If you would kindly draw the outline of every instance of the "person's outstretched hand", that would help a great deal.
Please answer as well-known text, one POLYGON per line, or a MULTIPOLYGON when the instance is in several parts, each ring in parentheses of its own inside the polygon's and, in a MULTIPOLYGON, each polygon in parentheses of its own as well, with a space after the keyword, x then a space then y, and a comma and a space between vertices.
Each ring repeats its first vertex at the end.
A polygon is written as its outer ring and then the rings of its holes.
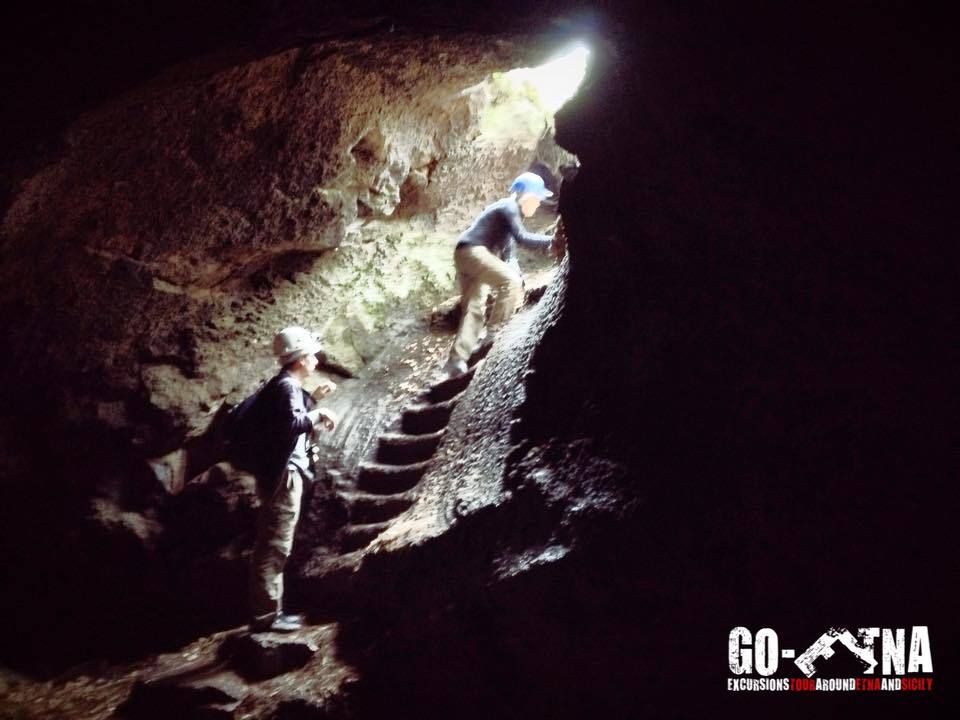
POLYGON ((313 392, 312 395, 315 399, 323 398, 336 390, 337 386, 332 380, 326 379, 321 382, 313 392))
POLYGON ((313 423, 315 430, 322 428, 328 431, 334 430, 338 421, 336 414, 332 411, 326 408, 317 408, 307 413, 313 423))

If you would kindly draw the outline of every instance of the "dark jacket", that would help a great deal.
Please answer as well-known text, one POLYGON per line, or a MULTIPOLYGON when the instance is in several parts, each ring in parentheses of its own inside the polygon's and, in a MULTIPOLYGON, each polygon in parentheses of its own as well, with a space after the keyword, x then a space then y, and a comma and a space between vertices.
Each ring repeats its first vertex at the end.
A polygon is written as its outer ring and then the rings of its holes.
POLYGON ((316 404, 313 399, 290 375, 286 370, 282 370, 260 390, 243 423, 243 428, 234 442, 234 457, 242 467, 255 475, 261 492, 272 493, 287 466, 299 435, 310 432, 313 426, 306 413, 316 404))
POLYGON ((523 226, 519 205, 514 198, 505 198, 490 205, 478 216, 467 230, 458 239, 457 248, 468 246, 483 246, 496 256, 508 263, 514 259, 517 243, 533 249, 548 250, 551 244, 551 238, 546 235, 528 232, 523 226))

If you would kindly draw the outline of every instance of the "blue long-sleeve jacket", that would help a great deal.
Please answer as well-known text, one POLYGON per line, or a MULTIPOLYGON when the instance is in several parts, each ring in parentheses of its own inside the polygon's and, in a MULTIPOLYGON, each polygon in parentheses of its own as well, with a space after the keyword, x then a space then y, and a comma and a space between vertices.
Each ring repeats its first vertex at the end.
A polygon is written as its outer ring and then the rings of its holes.
POLYGON ((505 198, 487 206, 471 225, 458 239, 457 248, 468 246, 483 246, 496 256, 508 263, 515 259, 517 244, 544 251, 550 248, 551 242, 550 236, 526 231, 522 223, 521 212, 517 201, 512 198, 505 198))

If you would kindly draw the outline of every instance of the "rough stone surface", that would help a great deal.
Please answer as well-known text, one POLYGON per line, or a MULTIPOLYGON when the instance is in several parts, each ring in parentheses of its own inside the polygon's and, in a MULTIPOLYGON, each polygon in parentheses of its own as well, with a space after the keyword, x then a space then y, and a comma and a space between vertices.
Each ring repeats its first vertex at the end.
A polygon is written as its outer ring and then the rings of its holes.
POLYGON ((220 648, 219 656, 225 658, 233 669, 246 679, 254 681, 270 678, 301 667, 306 664, 317 651, 317 647, 308 640, 302 640, 292 636, 280 635, 269 633, 254 633, 256 634, 235 635, 228 638, 220 648))
POLYGON ((3 220, 4 261, 1 302, 14 349, 4 361, 14 373, 42 360, 57 371, 53 397, 77 422, 94 420, 149 445, 163 441, 162 431, 201 429, 224 396, 248 391, 270 368, 269 341, 278 328, 298 321, 325 334, 330 358, 355 370, 379 350, 389 319, 424 310, 450 294, 449 232, 502 192, 512 176, 535 156, 537 137, 510 143, 481 142, 480 120, 490 100, 481 82, 488 73, 522 62, 521 45, 462 36, 454 43, 435 38, 383 35, 373 40, 334 40, 261 58, 219 57, 179 68, 79 119, 69 130, 62 156, 22 184, 3 220), (437 214, 447 232, 436 233, 437 214))
POLYGON ((118 717, 181 718, 285 718, 284 708, 289 706, 302 713, 329 711, 333 717, 346 717, 341 712, 350 687, 357 679, 353 670, 337 658, 338 632, 335 625, 314 625, 298 633, 296 641, 317 649, 304 665, 272 678, 249 682, 225 666, 220 654, 222 647, 244 630, 235 629, 194 640, 177 651, 122 665, 88 664, 45 682, 6 673, 2 676, 9 684, 0 697, 0 716, 33 720, 105 720, 118 717))
POLYGON ((186 678, 178 682, 160 680, 136 683, 129 699, 118 711, 119 717, 134 718, 165 718, 173 716, 198 719, 231 718, 248 691, 243 683, 230 672, 213 672, 197 678, 186 678))

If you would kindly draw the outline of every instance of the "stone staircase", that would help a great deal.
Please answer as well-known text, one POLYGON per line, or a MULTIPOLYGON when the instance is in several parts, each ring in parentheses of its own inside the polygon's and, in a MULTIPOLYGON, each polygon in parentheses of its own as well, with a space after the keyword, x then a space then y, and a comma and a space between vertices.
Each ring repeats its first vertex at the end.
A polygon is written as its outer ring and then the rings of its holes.
POLYGON ((348 512, 348 522, 341 530, 337 539, 340 554, 352 553, 366 546, 389 526, 390 522, 414 504, 418 485, 429 468, 434 455, 445 433, 452 411, 476 372, 478 364, 490 349, 490 344, 481 347, 471 359, 468 371, 462 375, 440 381, 421 394, 413 404, 407 406, 393 424, 379 436, 373 458, 359 464, 354 483, 343 482, 335 489, 344 502, 348 512))
MULTIPOLYGON (((492 348, 492 341, 484 341, 469 358, 467 372, 459 376, 444 379, 434 384, 418 396, 378 438, 373 458, 359 463, 353 481, 343 478, 335 482, 334 489, 344 502, 348 512, 348 521, 339 532, 333 550, 338 557, 331 557, 326 564, 330 569, 352 565, 352 560, 362 555, 361 551, 388 527, 394 519, 405 511, 415 502, 418 485, 430 467, 434 455, 445 433, 452 412, 473 378, 480 364, 492 348)), ((523 306, 531 306, 540 300, 547 287, 549 275, 542 275, 525 289, 523 306)))

